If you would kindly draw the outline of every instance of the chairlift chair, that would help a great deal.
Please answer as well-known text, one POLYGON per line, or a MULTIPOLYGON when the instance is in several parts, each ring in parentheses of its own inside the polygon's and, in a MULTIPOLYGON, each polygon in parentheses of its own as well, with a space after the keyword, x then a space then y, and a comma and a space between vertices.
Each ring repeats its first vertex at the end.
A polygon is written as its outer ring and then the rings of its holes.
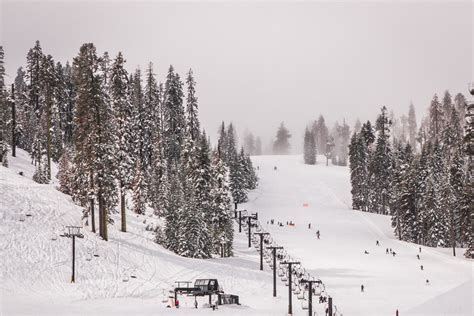
POLYGON ((87 253, 86 257, 86 261, 91 261, 92 259, 92 254, 91 253, 87 253))
POLYGON ((305 300, 302 300, 302 309, 304 310, 308 310, 309 306, 309 303, 307 299, 303 299, 305 300))
POLYGON ((301 291, 297 294, 297 298, 300 300, 303 300, 305 297, 305 292, 304 290, 299 290, 301 291))

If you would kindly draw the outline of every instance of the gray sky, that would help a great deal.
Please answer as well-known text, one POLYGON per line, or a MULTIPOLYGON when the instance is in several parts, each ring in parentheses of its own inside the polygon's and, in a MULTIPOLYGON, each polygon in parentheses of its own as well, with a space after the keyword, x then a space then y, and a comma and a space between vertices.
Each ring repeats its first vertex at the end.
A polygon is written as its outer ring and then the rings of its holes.
POLYGON ((234 121, 241 136, 245 128, 262 137, 265 145, 273 137, 280 122, 284 120, 293 135, 292 144, 295 150, 301 148, 304 125, 322 113, 330 124, 344 118, 352 125, 357 116, 362 120, 374 119, 381 105, 386 105, 397 114, 406 113, 411 100, 416 106, 418 118, 422 116, 434 93, 442 94, 448 88, 454 96, 458 91, 467 94, 467 83, 473 79, 473 2, 357 2, 221 2, 83 1, 36 1, 32 2, 0 0, 1 39, 6 55, 7 81, 13 80, 17 68, 24 64, 27 51, 39 38, 44 52, 62 62, 73 59, 83 42, 94 42, 99 52, 108 51, 113 58, 119 50, 124 53, 130 70, 140 65, 143 70, 150 60, 154 63, 159 80, 163 82, 169 63, 183 76, 191 66, 197 79, 201 122, 214 139, 220 120, 234 121))

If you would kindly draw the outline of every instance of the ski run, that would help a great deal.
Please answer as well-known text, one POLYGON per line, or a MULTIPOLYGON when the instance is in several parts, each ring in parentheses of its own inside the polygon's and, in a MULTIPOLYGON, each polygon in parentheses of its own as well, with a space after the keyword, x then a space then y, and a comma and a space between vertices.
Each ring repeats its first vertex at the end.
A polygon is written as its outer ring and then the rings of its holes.
MULTIPOLYGON (((238 233, 238 224, 234 224, 234 256, 226 258, 196 259, 180 257, 154 242, 154 234, 145 227, 159 221, 149 209, 145 215, 128 213, 128 233, 120 232, 119 214, 111 214, 116 223, 109 227, 109 242, 103 241, 87 227, 83 227, 84 239, 76 239, 76 283, 70 283, 71 267, 71 239, 60 237, 66 225, 82 225, 82 209, 74 204, 69 196, 59 192, 57 178, 49 184, 39 184, 31 180, 35 170, 26 151, 18 150, 17 157, 9 157, 9 168, 0 167, 0 189, 2 196, 0 207, 0 227, 1 315, 161 315, 170 314, 193 315, 219 314, 226 315, 287 315, 288 289, 278 276, 276 298, 272 298, 272 273, 266 261, 263 271, 259 271, 259 254, 254 247, 248 248, 245 232, 238 233), (206 307, 207 298, 198 298, 198 308, 194 309, 194 298, 180 295, 180 308, 167 308, 169 291, 175 286, 175 281, 193 281, 198 278, 216 278, 226 293, 239 295, 241 305, 222 305, 215 311, 206 307)), ((336 315, 394 315, 397 309, 401 315, 435 315, 466 316, 473 315, 473 261, 460 256, 452 257, 450 248, 430 248, 396 240, 388 216, 350 210, 351 199, 348 167, 325 165, 323 156, 318 156, 318 165, 304 165, 302 155, 292 156, 256 156, 252 158, 254 167, 258 169, 259 187, 249 193, 249 202, 239 205, 239 209, 257 212, 261 227, 313 276, 323 281, 326 294, 332 296, 336 315)), ((307 314, 297 296, 293 294, 293 313, 298 316, 307 314)), ((313 299, 315 315, 325 315, 326 304, 313 299)), ((58 168, 53 164, 51 173, 56 174, 58 168)))

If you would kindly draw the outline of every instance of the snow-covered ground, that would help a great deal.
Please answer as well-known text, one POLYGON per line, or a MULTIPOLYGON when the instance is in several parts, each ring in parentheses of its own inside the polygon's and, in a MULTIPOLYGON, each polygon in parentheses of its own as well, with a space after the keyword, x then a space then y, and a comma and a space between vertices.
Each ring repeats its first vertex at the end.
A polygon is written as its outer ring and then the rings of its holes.
MULTIPOLYGON (((153 235, 143 228, 154 219, 148 216, 128 216, 128 233, 119 232, 120 223, 117 216, 115 226, 109 229, 110 241, 101 241, 87 226, 83 230, 85 238, 76 241, 76 283, 70 284, 71 262, 71 239, 58 237, 65 225, 80 224, 81 209, 72 203, 69 197, 57 191, 54 185, 39 185, 30 180, 34 170, 26 153, 20 150, 17 158, 9 158, 10 168, 0 167, 0 315, 160 315, 164 314, 287 315, 287 288, 278 282, 278 298, 272 298, 272 277, 268 265, 263 272, 258 270, 258 255, 254 248, 248 249, 245 234, 235 233, 235 258, 200 260, 179 257, 153 242, 153 235), (217 278, 227 293, 239 295, 243 306, 225 306, 214 312, 201 308, 207 299, 200 299, 200 308, 195 311, 191 298, 181 297, 181 309, 167 309, 163 299, 175 281, 193 281, 197 278, 217 278), (23 176, 17 175, 20 170, 24 172, 23 176)), ((449 249, 437 249, 422 247, 421 260, 416 259, 418 246, 398 241, 394 238, 388 217, 351 211, 348 168, 322 165, 309 166, 302 164, 300 156, 253 157, 255 167, 259 166, 260 186, 250 196, 250 202, 241 207, 259 213, 260 222, 293 257, 300 259, 304 267, 323 280, 339 312, 345 315, 394 315, 398 308, 401 315, 472 315, 472 261, 450 255, 449 249), (294 221, 295 227, 265 225, 268 219, 279 221, 294 221), (391 248, 398 253, 395 257, 385 254, 385 248, 391 248), (315 230, 322 232, 320 241, 315 238, 315 230), (360 292, 360 284, 365 284, 365 293, 360 292), (425 279, 430 279, 430 285, 425 285, 425 279), (377 239, 381 246, 374 246, 377 239), (425 271, 419 270, 422 263, 425 271)), ((294 297, 294 314, 306 315, 300 308, 300 302, 294 297)), ((316 304, 318 315, 323 315, 321 305, 316 304)))
POLYGON ((420 253, 417 245, 399 241, 393 236, 393 230, 390 225, 390 217, 350 210, 351 200, 348 167, 326 166, 324 157, 318 157, 318 165, 303 165, 301 156, 261 156, 253 158, 254 166, 259 168, 260 183, 259 188, 250 194, 250 202, 245 205, 247 209, 259 212, 260 221, 278 243, 282 245, 294 257, 300 260, 305 268, 324 282, 328 293, 332 296, 339 312, 345 315, 395 315, 397 308, 400 315, 473 315, 473 261, 462 258, 463 250, 457 249, 458 257, 453 257, 450 249, 422 247, 420 253), (266 225, 270 219, 283 222, 285 226, 266 225), (386 253, 387 247, 396 252, 396 257, 386 253), (286 226, 286 221, 294 221, 295 226, 286 226), (317 229, 321 234, 321 240, 316 239, 317 229), (362 283, 366 290, 361 294, 362 283), (380 246, 375 246, 378 239, 380 246))

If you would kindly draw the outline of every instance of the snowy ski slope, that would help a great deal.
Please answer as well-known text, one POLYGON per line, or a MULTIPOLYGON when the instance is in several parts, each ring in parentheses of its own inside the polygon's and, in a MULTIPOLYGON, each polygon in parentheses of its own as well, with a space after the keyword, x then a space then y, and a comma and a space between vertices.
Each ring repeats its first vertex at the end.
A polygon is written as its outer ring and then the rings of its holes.
POLYGON ((473 262, 463 258, 463 250, 457 249, 458 257, 454 258, 450 249, 422 248, 419 261, 416 257, 419 251, 417 245, 399 241, 393 235, 389 217, 350 210, 351 200, 348 167, 332 166, 326 167, 324 156, 318 156, 318 164, 314 166, 304 165, 301 156, 253 156, 254 167, 259 167, 260 184, 258 189, 251 193, 250 200, 245 207, 250 210, 259 212, 260 221, 278 243, 282 245, 294 257, 300 260, 310 273, 321 278, 339 311, 345 315, 394 315, 397 308, 401 315, 473 315, 473 294, 472 290, 473 262), (285 226, 266 225, 270 219, 283 222, 285 226), (386 253, 387 247, 396 252, 396 257, 386 253), (286 226, 286 221, 293 221, 296 226, 286 226), (321 240, 316 239, 316 230, 320 230, 321 240), (363 284, 365 288, 364 294, 359 288, 363 284), (425 266, 423 272, 419 265, 425 266), (380 246, 375 246, 378 239, 380 246), (431 284, 426 285, 427 278, 431 284))
MULTIPOLYGON (((34 170, 26 153, 20 150, 17 158, 10 157, 10 169, 0 167, 0 190, 3 196, 0 205, 0 315, 166 315, 170 314, 287 315, 287 288, 278 281, 278 298, 272 299, 272 277, 267 265, 264 272, 258 271, 258 255, 254 248, 248 249, 245 235, 235 232, 235 258, 198 260, 179 257, 154 243, 152 234, 143 228, 153 219, 148 216, 128 216, 128 233, 119 232, 119 219, 115 216, 115 227, 110 227, 110 242, 102 241, 85 227, 85 238, 76 242, 76 284, 69 283, 71 267, 71 240, 58 237, 64 225, 80 224, 81 211, 67 196, 60 193, 52 185, 39 185, 30 180, 34 170), (215 312, 201 308, 207 299, 201 299, 198 310, 193 309, 192 298, 180 297, 182 309, 166 309, 163 297, 175 281, 189 281, 207 277, 216 277, 226 292, 239 295, 243 306, 225 306, 215 312), (24 176, 17 175, 20 170, 24 172, 24 176)), ((260 187, 250 194, 250 202, 241 207, 253 212, 258 210, 260 222, 293 257, 301 260, 305 268, 325 282, 327 291, 333 298, 339 312, 345 315, 395 315, 395 309, 399 309, 401 315, 472 315, 472 262, 460 257, 452 258, 449 249, 435 249, 422 247, 421 260, 416 259, 418 246, 398 241, 393 237, 388 217, 351 211, 347 168, 323 165, 321 157, 317 166, 303 165, 300 156, 265 156, 253 158, 255 166, 259 166, 260 187), (271 217, 277 221, 294 221, 295 227, 265 225, 271 217), (387 246, 398 252, 396 257, 384 254, 387 246), (316 241, 315 232, 319 228, 322 238, 316 241), (365 284, 365 293, 360 293, 360 284, 365 284), (431 281, 429 286, 424 284, 427 278, 431 281), (420 263, 424 265, 424 272, 419 269, 420 263), (310 221, 313 225, 310 231, 307 226, 310 221), (374 246, 377 239, 381 246, 374 246)), ((294 315, 307 315, 294 295, 294 315)), ((317 315, 323 315, 322 305, 316 304, 317 315)))

